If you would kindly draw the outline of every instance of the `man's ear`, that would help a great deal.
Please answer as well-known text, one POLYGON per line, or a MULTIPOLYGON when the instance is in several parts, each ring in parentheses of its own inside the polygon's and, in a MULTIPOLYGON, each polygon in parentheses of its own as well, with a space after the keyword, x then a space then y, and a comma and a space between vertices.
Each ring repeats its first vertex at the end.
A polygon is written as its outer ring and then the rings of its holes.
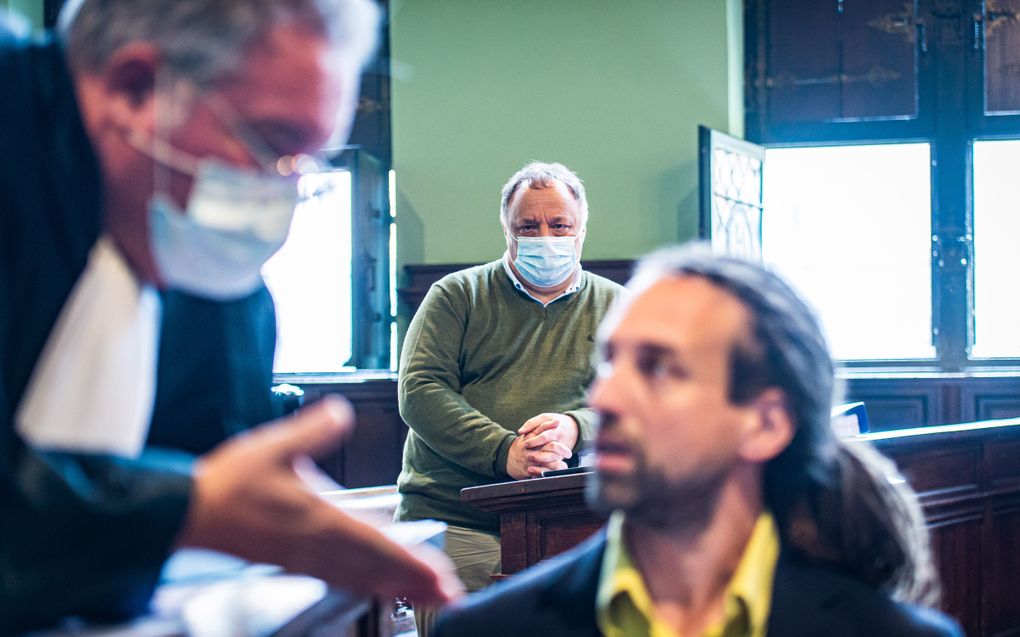
POLYGON ((507 250, 512 252, 513 236, 506 224, 501 220, 500 224, 504 234, 505 241, 507 246, 507 250))
POLYGON ((750 405, 750 426, 740 447, 740 454, 747 462, 765 463, 779 455, 789 444, 795 434, 795 427, 786 396, 781 389, 772 387, 764 390, 750 405))
POLYGON ((118 128, 152 130, 155 112, 156 78, 160 63, 160 57, 157 50, 151 44, 139 43, 130 43, 116 51, 98 74, 98 84, 104 97, 107 123, 118 128))

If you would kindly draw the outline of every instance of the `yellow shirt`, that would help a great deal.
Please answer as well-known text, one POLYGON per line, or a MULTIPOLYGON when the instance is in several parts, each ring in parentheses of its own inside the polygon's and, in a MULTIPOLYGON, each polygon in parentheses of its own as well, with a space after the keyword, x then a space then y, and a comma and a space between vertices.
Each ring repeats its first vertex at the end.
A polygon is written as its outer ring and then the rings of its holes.
MULTIPOLYGON (((632 560, 623 538, 623 513, 617 512, 611 517, 607 531, 607 543, 599 581, 596 603, 597 622, 602 633, 608 637, 682 637, 655 614, 653 604, 642 577, 632 560)), ((774 573, 779 551, 779 541, 773 518, 769 513, 763 513, 759 517, 736 570, 725 591, 725 618, 698 637, 764 637, 771 604, 774 573)))

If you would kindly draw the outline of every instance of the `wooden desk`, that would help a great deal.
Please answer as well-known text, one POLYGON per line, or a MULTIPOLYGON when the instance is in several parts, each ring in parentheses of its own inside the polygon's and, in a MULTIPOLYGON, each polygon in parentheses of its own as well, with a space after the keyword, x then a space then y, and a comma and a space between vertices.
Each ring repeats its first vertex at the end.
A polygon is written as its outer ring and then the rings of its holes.
POLYGON ((504 483, 462 489, 462 499, 485 511, 500 513, 500 539, 502 551, 502 574, 509 575, 524 569, 547 557, 560 553, 576 545, 589 536, 604 523, 606 519, 589 510, 584 499, 584 491, 589 473, 577 474, 504 483))
MULTIPOLYGON (((900 471, 919 495, 931 533, 932 545, 943 583, 943 608, 960 621, 967 635, 1020 635, 1020 418, 885 432, 862 436, 895 461, 900 471)), ((504 574, 511 574, 573 546, 595 531, 603 521, 587 508, 583 497, 586 473, 464 489, 462 499, 486 511, 499 512, 504 574)))
POLYGON ((23 637, 190 637, 196 635, 230 635, 236 637, 312 637, 323 635, 339 637, 389 637, 393 635, 390 608, 336 589, 330 589, 322 582, 312 578, 271 572, 271 568, 257 565, 240 569, 235 575, 211 575, 215 581, 205 581, 204 576, 196 575, 196 581, 185 581, 162 584, 155 593, 149 615, 116 625, 87 625, 73 621, 62 627, 28 634, 23 637))

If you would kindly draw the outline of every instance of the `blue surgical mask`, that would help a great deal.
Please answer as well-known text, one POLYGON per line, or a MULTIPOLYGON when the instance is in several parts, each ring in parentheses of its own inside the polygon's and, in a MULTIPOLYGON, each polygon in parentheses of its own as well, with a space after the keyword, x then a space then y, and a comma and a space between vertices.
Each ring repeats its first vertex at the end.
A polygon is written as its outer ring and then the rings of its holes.
POLYGON ((154 259, 162 280, 169 287, 214 300, 230 300, 251 294, 261 283, 261 266, 285 243, 297 200, 297 190, 294 181, 252 170, 236 167, 213 160, 201 160, 186 210, 182 210, 167 196, 158 193, 150 200, 150 235, 154 259))
POLYGON ((539 288, 547 288, 561 284, 575 272, 579 258, 576 248, 577 237, 571 236, 562 237, 515 237, 518 247, 514 264, 519 274, 532 285, 539 288))
POLYGON ((216 301, 234 300, 254 292, 262 284, 261 267, 285 242, 298 198, 296 175, 286 177, 277 172, 233 165, 214 158, 201 158, 174 147, 161 137, 130 128, 126 133, 126 141, 138 150, 154 159, 155 193, 149 201, 150 245, 159 277, 166 286, 216 301), (170 168, 193 177, 194 182, 184 210, 167 195, 170 168))

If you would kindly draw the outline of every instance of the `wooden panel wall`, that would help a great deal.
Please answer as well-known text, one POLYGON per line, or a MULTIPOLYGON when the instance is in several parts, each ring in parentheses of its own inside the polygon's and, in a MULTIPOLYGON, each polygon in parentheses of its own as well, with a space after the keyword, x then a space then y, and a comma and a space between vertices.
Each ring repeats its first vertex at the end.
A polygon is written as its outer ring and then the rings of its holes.
MULTIPOLYGON (((461 270, 478 265, 473 263, 462 264, 441 264, 411 265, 405 266, 405 284, 398 289, 398 295, 401 301, 406 304, 408 314, 413 316, 431 285, 446 275, 461 270)), ((634 262, 630 260, 595 260, 581 262, 584 269, 614 281, 621 284, 625 284, 630 276, 634 262)))
POLYGON ((311 403, 326 394, 339 394, 348 399, 354 407, 356 418, 356 425, 352 433, 337 452, 325 458, 319 459, 320 466, 334 479, 344 486, 351 488, 394 484, 400 471, 403 445, 408 430, 398 414, 396 379, 392 377, 350 382, 306 383, 299 384, 305 391, 305 403, 311 403))
MULTIPOLYGON (((860 400, 866 403, 873 432, 962 422, 1020 417, 1020 374, 946 375, 930 374, 920 377, 886 373, 876 377, 853 376, 844 382, 847 400, 860 400)), ((329 392, 345 395, 354 404, 359 424, 350 440, 338 454, 324 461, 326 469, 345 486, 358 487, 392 484, 399 473, 403 442, 407 431, 397 411, 395 376, 368 380, 316 382, 290 382, 304 387, 307 402, 329 392)), ((472 264, 442 264, 434 265, 408 266, 405 270, 405 285, 399 291, 401 298, 412 311, 417 308, 431 284, 451 272, 468 267, 472 264)), ((632 260, 613 261, 585 261, 584 268, 624 284, 631 274, 632 260)))
POLYGON ((1020 376, 1013 373, 1000 375, 946 375, 930 374, 920 377, 892 376, 887 374, 872 378, 854 377, 845 381, 845 393, 848 400, 865 402, 873 432, 877 431, 974 421, 1020 417, 1020 376))
POLYGON ((908 482, 919 492, 932 535, 932 545, 943 582, 943 608, 960 621, 966 634, 994 636, 1020 635, 1020 475, 1020 424, 1008 426, 875 441, 877 447, 893 459, 908 482))

